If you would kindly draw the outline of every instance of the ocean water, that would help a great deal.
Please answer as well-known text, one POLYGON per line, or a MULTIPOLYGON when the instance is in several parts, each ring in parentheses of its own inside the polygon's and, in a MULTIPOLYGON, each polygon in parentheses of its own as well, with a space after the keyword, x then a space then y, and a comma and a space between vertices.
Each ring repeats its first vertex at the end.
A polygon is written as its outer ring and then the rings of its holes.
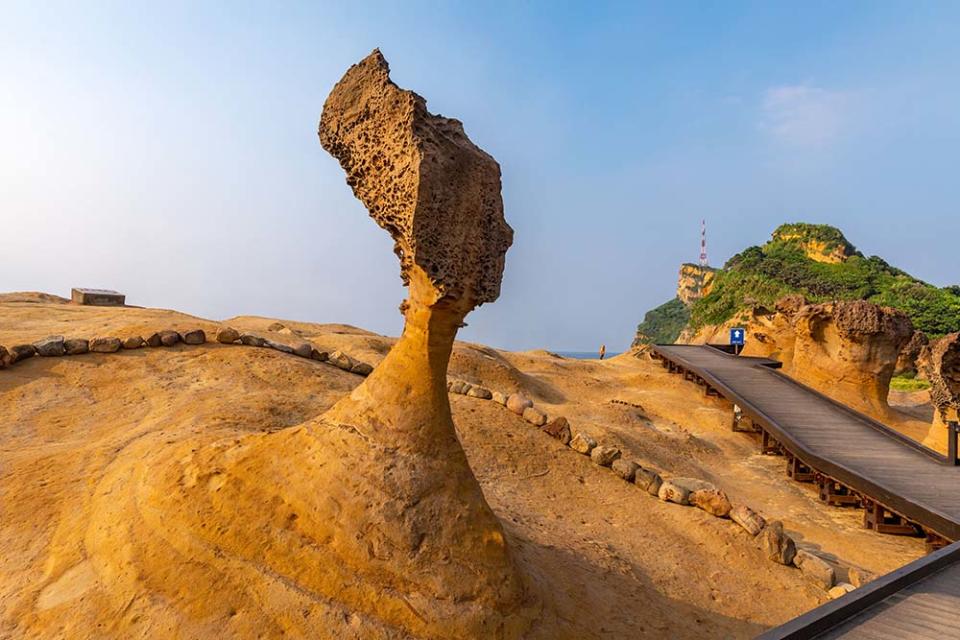
MULTIPOLYGON (((597 351, 586 352, 578 351, 555 351, 555 353, 566 358, 583 359, 599 359, 599 352, 597 351)), ((609 351, 605 354, 605 358, 610 358, 620 354, 620 352, 613 352, 609 351)))

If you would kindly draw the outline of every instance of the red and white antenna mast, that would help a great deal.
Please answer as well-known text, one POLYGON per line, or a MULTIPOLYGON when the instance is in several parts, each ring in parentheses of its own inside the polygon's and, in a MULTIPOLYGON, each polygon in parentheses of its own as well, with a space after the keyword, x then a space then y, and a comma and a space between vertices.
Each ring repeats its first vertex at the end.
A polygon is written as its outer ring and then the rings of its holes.
POLYGON ((706 240, 706 228, 705 219, 702 219, 701 224, 701 237, 699 261, 700 266, 704 267, 708 266, 706 240))

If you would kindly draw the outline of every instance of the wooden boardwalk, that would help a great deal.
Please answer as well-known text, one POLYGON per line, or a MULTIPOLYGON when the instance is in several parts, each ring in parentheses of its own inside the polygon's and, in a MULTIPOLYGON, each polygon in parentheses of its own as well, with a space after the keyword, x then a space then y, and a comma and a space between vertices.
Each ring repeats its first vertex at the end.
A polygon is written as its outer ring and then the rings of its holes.
POLYGON ((933 539, 937 536, 945 541, 960 540, 960 467, 949 464, 943 456, 867 417, 777 372, 774 361, 730 355, 712 347, 692 345, 657 345, 653 350, 667 365, 685 374, 740 406, 778 450, 801 463, 800 473, 818 476, 821 484, 833 483, 829 497, 840 503, 845 493, 863 505, 882 532, 887 525, 890 532, 908 532, 895 527, 917 525, 933 539))
POLYGON ((764 640, 861 639, 890 640, 903 638, 932 639, 960 638, 960 627, 954 619, 960 605, 960 541, 940 549, 948 542, 960 540, 960 466, 940 454, 776 371, 780 364, 771 360, 730 355, 715 347, 692 345, 655 345, 651 352, 668 368, 703 386, 707 394, 720 395, 739 406, 759 433, 763 452, 785 454, 788 474, 796 480, 817 482, 821 499, 832 504, 864 507, 864 525, 882 533, 925 534, 932 554, 760 636, 764 640))
POLYGON ((948 547, 907 565, 860 588, 835 601, 826 604, 759 636, 756 640, 944 640, 960 638, 960 629, 957 625, 956 613, 960 607, 960 543, 954 543, 948 547))

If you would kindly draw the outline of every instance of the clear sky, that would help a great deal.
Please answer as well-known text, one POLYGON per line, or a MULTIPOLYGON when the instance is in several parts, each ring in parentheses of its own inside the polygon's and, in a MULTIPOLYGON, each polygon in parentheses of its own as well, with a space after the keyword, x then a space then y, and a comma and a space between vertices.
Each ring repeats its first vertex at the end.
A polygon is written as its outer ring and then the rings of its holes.
POLYGON ((253 314, 323 322, 345 322, 393 335, 402 327, 397 306, 404 296, 389 239, 353 197, 336 162, 320 149, 315 130, 324 98, 345 69, 378 46, 390 61, 395 82, 426 97, 431 111, 460 118, 472 139, 501 162, 507 219, 516 231, 500 301, 473 312, 461 337, 505 348, 623 349, 646 310, 672 297, 679 263, 697 260, 700 218, 707 218, 711 264, 720 264, 739 249, 764 241, 780 221, 825 222, 839 226, 858 247, 937 285, 960 283, 960 2, 717 2, 603 3, 525 2, 264 3, 0 2, 0 290, 43 290, 67 296, 71 285, 122 289, 132 304, 172 308, 214 318, 253 314))

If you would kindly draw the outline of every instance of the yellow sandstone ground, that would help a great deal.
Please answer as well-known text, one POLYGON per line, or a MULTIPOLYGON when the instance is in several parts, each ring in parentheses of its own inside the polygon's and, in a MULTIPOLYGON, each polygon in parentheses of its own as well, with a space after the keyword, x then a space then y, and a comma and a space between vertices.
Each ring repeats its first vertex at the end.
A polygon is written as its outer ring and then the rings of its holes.
MULTIPOLYGON (((296 517, 275 525, 290 534, 288 571, 279 574, 253 555, 243 558, 207 544, 158 507, 166 471, 150 464, 172 455, 187 441, 230 442, 250 434, 290 431, 327 410, 364 379, 331 366, 266 349, 209 344, 54 358, 34 358, 0 372, 0 638, 183 637, 351 637, 350 629, 368 629, 354 612, 340 610, 306 587, 312 574, 323 571, 323 548, 298 546, 296 517)), ((531 637, 747 638, 824 602, 823 591, 806 582, 799 571, 766 561, 738 526, 695 509, 660 502, 548 437, 494 402, 452 395, 453 417, 470 463, 531 588, 541 595, 544 612, 531 637)), ((876 573, 885 573, 923 554, 921 540, 878 535, 859 528, 861 512, 822 506, 811 487, 786 480, 782 459, 761 456, 750 437, 729 431, 730 407, 643 357, 621 356, 604 362, 567 360, 545 352, 510 353, 457 342, 449 374, 505 392, 523 391, 552 416, 565 415, 572 425, 666 475, 698 476, 721 485, 735 502, 746 502, 770 519, 780 518, 799 544, 876 573)), ((222 324, 160 309, 80 307, 37 296, 0 297, 0 344, 8 346, 54 334, 75 337, 145 335, 165 328, 214 330, 222 324)), ((222 323, 283 341, 297 332, 323 350, 339 349, 376 366, 395 340, 350 327, 241 316, 222 323)), ((286 513, 283 505, 258 503, 252 490, 220 505, 235 516, 217 526, 238 528, 286 513)), ((212 494, 221 490, 215 471, 200 478, 176 477, 170 483, 203 482, 212 494)))

